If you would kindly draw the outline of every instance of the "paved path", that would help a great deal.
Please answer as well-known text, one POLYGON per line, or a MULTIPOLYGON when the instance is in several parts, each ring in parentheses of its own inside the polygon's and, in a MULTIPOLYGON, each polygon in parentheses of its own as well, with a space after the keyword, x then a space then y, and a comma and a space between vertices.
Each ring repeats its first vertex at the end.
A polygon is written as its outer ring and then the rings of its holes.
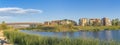
MULTIPOLYGON (((4 31, 0 31, 0 39, 4 40, 5 38, 3 32, 4 31)), ((6 44, 6 43, 3 45, 14 45, 12 44, 6 44)), ((0 43, 0 45, 1 45, 1 44, 0 43)))

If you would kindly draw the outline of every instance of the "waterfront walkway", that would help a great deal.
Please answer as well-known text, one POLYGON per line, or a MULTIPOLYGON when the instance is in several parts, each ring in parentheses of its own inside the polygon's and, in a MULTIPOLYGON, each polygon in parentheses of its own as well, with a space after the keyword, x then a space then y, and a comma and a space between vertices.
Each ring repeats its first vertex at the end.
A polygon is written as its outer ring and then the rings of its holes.
MULTIPOLYGON (((0 38, 3 42, 4 41, 8 40, 6 38, 4 35, 3 31, 0 30, 0 38), (5 39, 6 39, 6 40, 5 40, 5 39)), ((2 45, 12 45, 14 44, 9 44, 5 43, 2 45)), ((1 45, 1 41, 0 44, 1 45)))

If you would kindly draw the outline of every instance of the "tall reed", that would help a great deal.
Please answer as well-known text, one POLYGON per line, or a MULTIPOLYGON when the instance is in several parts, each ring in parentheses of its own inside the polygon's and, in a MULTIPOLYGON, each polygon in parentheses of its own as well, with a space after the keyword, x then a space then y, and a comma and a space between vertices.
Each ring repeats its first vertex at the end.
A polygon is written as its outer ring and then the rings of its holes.
POLYGON ((113 41, 108 41, 110 42, 106 41, 102 41, 98 39, 88 39, 78 38, 74 39, 68 38, 64 38, 50 37, 45 37, 41 36, 33 35, 28 34, 17 31, 4 31, 5 36, 9 39, 11 43, 15 43, 19 45, 120 45, 120 43, 113 41))

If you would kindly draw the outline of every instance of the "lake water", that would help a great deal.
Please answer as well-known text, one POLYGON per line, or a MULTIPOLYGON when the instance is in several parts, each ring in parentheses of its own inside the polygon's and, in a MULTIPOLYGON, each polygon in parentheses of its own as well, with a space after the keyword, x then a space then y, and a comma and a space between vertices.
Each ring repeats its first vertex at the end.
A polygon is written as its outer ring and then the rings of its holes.
POLYGON ((90 31, 85 31, 71 32, 46 32, 32 31, 25 30, 21 30, 19 31, 24 32, 30 34, 40 35, 44 36, 57 37, 63 37, 76 38, 94 38, 102 40, 113 40, 120 41, 120 30, 107 30, 94 32, 90 31))

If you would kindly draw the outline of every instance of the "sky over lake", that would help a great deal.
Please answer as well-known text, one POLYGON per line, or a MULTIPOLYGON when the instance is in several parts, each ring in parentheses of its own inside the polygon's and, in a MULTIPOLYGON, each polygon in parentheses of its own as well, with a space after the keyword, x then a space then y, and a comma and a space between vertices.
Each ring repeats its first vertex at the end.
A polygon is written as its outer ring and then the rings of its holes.
POLYGON ((41 22, 55 20, 65 19, 69 19, 77 21, 80 19, 78 18, 100 18, 107 17, 112 19, 113 18, 119 18, 120 16, 120 1, 118 0, 0 0, 0 23, 1 21, 12 22, 41 22))

